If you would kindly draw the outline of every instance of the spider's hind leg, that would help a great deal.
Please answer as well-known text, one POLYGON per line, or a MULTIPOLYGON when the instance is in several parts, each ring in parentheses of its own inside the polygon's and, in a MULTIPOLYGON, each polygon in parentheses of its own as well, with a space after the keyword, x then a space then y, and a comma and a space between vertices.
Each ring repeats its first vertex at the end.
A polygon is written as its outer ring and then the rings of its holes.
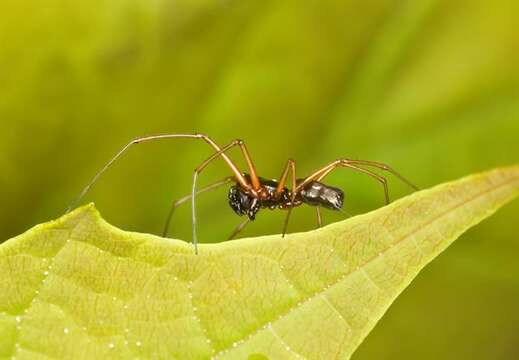
POLYGON ((346 167, 365 174, 375 179, 380 182, 383 186, 386 204, 390 203, 389 202, 389 194, 388 189, 387 182, 386 178, 377 174, 372 171, 356 165, 352 163, 346 159, 340 159, 334 161, 327 165, 319 169, 306 178, 300 183, 296 186, 296 191, 300 191, 307 185, 313 181, 321 181, 325 177, 331 172, 336 169, 340 167, 346 167))
POLYGON ((419 190, 419 188, 406 178, 398 172, 388 165, 383 163, 367 160, 359 160, 347 159, 343 159, 343 161, 346 161, 351 164, 361 165, 366 166, 373 167, 389 172, 395 176, 403 182, 407 184, 407 185, 415 190, 419 190))
POLYGON ((316 208, 317 224, 317 228, 323 227, 322 226, 322 218, 320 208, 318 205, 316 208))

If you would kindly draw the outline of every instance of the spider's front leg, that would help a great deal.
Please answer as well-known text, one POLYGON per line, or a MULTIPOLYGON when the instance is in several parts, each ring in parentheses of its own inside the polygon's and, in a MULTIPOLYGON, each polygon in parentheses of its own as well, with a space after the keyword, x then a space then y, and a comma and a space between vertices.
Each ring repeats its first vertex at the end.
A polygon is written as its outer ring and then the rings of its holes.
POLYGON ((233 173, 242 186, 246 187, 250 186, 237 167, 232 161, 220 148, 213 140, 206 135, 200 134, 161 134, 159 135, 154 135, 136 138, 128 143, 111 158, 94 176, 89 183, 85 186, 81 192, 72 202, 66 210, 67 213, 75 207, 90 190, 100 177, 105 172, 125 153, 132 147, 137 144, 165 139, 177 139, 181 138, 196 139, 201 139, 212 147, 220 155, 230 168, 233 173))
POLYGON ((259 181, 246 147, 242 140, 235 140, 226 146, 221 148, 208 136, 201 134, 162 134, 136 138, 128 143, 97 172, 89 183, 85 187, 79 195, 70 205, 67 212, 74 208, 89 191, 93 185, 97 182, 101 175, 106 171, 127 151, 136 144, 164 139, 176 139, 180 138, 201 139, 212 147, 216 152, 200 165, 195 171, 193 176, 192 199, 193 235, 193 243, 195 247, 195 253, 197 253, 196 225, 196 217, 194 205, 196 190, 196 177, 210 162, 220 156, 227 164, 233 173, 237 182, 245 189, 254 191, 259 188, 259 181), (251 176, 251 185, 238 168, 233 162, 224 152, 237 145, 240 147, 245 157, 248 165, 251 176))
MULTIPOLYGON (((249 184, 243 175, 239 172, 239 176, 235 175, 238 182, 239 182, 243 189, 251 191, 252 195, 257 195, 261 187, 259 179, 257 175, 256 170, 244 141, 239 139, 236 139, 212 155, 196 168, 193 174, 193 178, 191 198, 192 202, 192 210, 193 242, 195 249, 195 254, 199 253, 197 247, 196 224, 195 196, 197 192, 196 189, 196 183, 198 175, 209 163, 221 155, 224 156, 226 151, 235 146, 239 146, 248 166, 251 183, 249 184)), ((244 222, 237 227, 231 236, 235 237, 249 222, 244 222)))
MULTIPOLYGON (((168 237, 169 229, 172 217, 177 207, 189 201, 192 197, 191 193, 188 194, 172 202, 170 208, 164 227, 162 237, 168 237)), ((209 191, 214 190, 222 186, 231 182, 235 178, 231 176, 210 184, 196 191, 196 195, 198 195, 209 191)))

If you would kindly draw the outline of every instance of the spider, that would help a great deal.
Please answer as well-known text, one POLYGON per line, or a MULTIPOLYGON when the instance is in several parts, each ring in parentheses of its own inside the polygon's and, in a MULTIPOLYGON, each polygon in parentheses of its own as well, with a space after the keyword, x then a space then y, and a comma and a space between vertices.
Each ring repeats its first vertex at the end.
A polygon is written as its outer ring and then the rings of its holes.
POLYGON ((390 172, 415 190, 419 189, 397 172, 387 165, 379 162, 364 160, 356 160, 343 158, 335 160, 316 170, 304 178, 296 178, 296 168, 294 159, 288 159, 279 180, 269 180, 258 176, 256 170, 246 146, 243 140, 237 139, 222 147, 218 146, 209 136, 201 134, 162 134, 136 138, 127 144, 99 170, 69 207, 67 212, 74 208, 89 191, 103 173, 132 146, 140 143, 164 139, 177 139, 181 138, 202 140, 216 151, 195 169, 193 175, 191 193, 172 203, 163 232, 163 236, 167 236, 171 218, 176 207, 190 200, 192 207, 192 240, 195 254, 199 254, 196 227, 196 212, 195 201, 196 195, 215 189, 231 182, 236 182, 230 188, 228 194, 229 205, 238 216, 246 216, 245 220, 236 227, 228 239, 234 238, 249 222, 254 220, 259 209, 282 209, 287 211, 281 236, 285 236, 292 209, 303 204, 314 206, 316 210, 318 227, 322 225, 320 207, 337 211, 342 209, 345 195, 341 189, 326 185, 322 181, 329 173, 340 167, 348 168, 365 174, 377 180, 383 187, 386 204, 390 203, 386 178, 374 172, 370 168, 376 168, 390 172), (233 175, 197 190, 196 186, 198 176, 208 164, 218 158, 223 159, 231 171, 233 175), (240 149, 247 165, 248 173, 241 172, 234 162, 229 158, 226 152, 237 145, 240 149), (291 187, 287 188, 289 175, 291 187))

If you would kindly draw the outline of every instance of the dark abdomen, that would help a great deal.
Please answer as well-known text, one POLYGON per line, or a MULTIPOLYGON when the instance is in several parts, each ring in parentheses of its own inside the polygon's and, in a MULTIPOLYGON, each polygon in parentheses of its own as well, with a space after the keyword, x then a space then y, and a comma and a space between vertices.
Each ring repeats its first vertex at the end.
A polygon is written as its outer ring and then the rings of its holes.
POLYGON ((314 206, 321 206, 330 209, 334 210, 338 210, 342 208, 344 199, 344 194, 342 190, 338 188, 325 185, 325 184, 315 181, 308 184, 301 192, 301 198, 304 203, 314 206))

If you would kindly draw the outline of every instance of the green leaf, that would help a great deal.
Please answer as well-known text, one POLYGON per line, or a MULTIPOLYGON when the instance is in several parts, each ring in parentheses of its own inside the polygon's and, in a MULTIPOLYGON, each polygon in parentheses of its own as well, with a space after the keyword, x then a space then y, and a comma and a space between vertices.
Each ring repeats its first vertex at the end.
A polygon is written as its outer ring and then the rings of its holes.
POLYGON ((106 223, 92 205, 87 205, 55 221, 40 225, 0 246, 0 271, 3 275, 0 285, 0 357, 89 359, 110 358, 162 358, 201 359, 213 357, 223 359, 306 358, 310 359, 349 358, 393 301, 425 265, 440 253, 461 234, 519 194, 519 165, 471 176, 410 195, 378 210, 309 232, 292 234, 283 239, 278 235, 201 245, 198 257, 187 243, 146 234, 124 232, 106 223))

